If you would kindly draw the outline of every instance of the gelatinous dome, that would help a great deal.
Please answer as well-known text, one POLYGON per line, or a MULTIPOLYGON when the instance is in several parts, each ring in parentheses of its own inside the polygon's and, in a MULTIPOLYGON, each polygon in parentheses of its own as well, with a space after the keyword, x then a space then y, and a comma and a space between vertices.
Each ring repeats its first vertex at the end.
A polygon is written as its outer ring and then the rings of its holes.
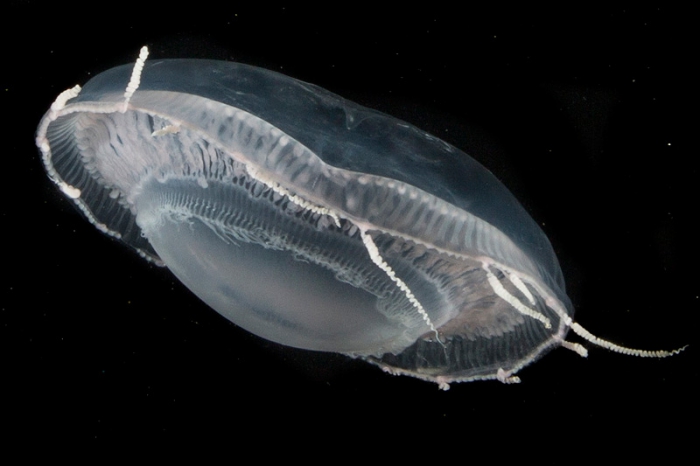
MULTIPOLYGON (((361 357, 388 370, 438 382, 446 389, 448 382, 493 378, 516 382, 512 374, 554 346, 562 344, 583 353, 583 348, 563 341, 568 328, 584 333, 571 319, 572 310, 557 260, 545 235, 505 187, 489 171, 461 151, 407 123, 353 103, 320 88, 274 72, 237 63, 197 60, 162 60, 145 63, 144 52, 135 67, 123 65, 96 76, 82 90, 76 87, 60 96, 40 124, 36 137, 49 175, 99 229, 126 242, 146 258, 164 264, 203 301, 235 323, 256 334, 279 343, 307 349, 339 352, 361 357)), ((666 354, 638 352, 642 355, 662 356, 666 354)))

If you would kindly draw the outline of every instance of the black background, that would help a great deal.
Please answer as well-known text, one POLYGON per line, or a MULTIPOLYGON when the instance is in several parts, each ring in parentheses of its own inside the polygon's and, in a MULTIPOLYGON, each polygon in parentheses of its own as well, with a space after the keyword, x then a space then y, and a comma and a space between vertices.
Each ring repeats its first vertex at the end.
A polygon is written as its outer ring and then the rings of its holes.
POLYGON ((697 228, 698 174, 696 81, 697 39, 684 11, 670 8, 444 8, 382 10, 356 6, 335 6, 318 9, 270 6, 202 6, 197 12, 163 4, 161 12, 120 4, 113 12, 48 7, 32 2, 11 2, 3 14, 20 32, 3 31, 2 109, 5 116, 1 215, 4 277, 0 294, 0 354, 3 396, 9 407, 1 421, 18 437, 86 440, 221 437, 241 445, 248 436, 307 436, 311 444, 326 434, 343 438, 351 428, 358 445, 385 441, 394 449, 457 453, 497 437, 507 458, 516 439, 538 442, 538 446, 565 445, 609 445, 628 456, 663 450, 672 455, 688 447, 682 424, 698 416, 697 313, 700 307, 697 228), (596 335, 634 348, 669 349, 691 344, 685 353, 666 360, 642 360, 591 347, 587 360, 560 348, 520 373, 523 384, 508 387, 495 382, 456 384, 446 393, 429 383, 386 374, 357 360, 279 347, 242 331, 200 302, 166 270, 150 265, 91 226, 45 176, 33 138, 37 123, 59 93, 111 67, 134 61, 142 44, 149 46, 152 58, 208 58, 238 61, 279 71, 410 122, 468 152, 501 179, 548 234, 561 263, 578 321, 596 335), (440 436, 448 433, 461 439, 455 444, 440 436), (404 443, 389 441, 399 433, 404 443))

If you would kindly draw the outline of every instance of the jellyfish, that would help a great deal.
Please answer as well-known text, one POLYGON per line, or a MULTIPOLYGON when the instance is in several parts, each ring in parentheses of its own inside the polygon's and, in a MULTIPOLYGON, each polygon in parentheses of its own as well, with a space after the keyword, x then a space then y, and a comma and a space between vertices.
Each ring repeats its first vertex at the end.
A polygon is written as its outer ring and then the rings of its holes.
POLYGON ((681 351, 647 351, 622 347, 595 337, 575 322, 559 264, 547 237, 508 190, 487 169, 460 150, 410 124, 346 100, 319 87, 271 71, 238 63, 202 60, 146 60, 148 52, 144 46, 136 64, 113 68, 59 95, 38 126, 36 141, 49 177, 97 229, 127 244, 146 260, 165 266, 203 302, 242 328, 276 343, 310 350, 336 352, 363 359, 392 374, 413 376, 449 389, 449 383, 493 379, 506 383, 520 382, 516 372, 560 345, 586 356, 585 346, 565 340, 569 330, 606 349, 642 357, 665 357, 681 351))

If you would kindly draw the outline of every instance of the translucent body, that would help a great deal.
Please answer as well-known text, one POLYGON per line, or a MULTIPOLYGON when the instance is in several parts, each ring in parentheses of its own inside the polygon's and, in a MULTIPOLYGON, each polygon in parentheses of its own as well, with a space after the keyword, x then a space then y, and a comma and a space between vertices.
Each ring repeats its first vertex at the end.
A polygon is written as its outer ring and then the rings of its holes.
POLYGON ((41 122, 36 138, 50 176, 99 229, 126 242, 146 258, 167 265, 182 282, 215 310, 249 331, 282 344, 361 357, 395 373, 406 374, 440 383, 489 378, 506 379, 564 339, 573 313, 557 260, 545 235, 504 186, 489 171, 461 151, 407 123, 347 101, 327 91, 273 72, 236 63, 193 60, 166 60, 147 63, 125 98, 124 91, 133 67, 121 66, 96 76, 78 93, 77 89, 61 96, 41 122))

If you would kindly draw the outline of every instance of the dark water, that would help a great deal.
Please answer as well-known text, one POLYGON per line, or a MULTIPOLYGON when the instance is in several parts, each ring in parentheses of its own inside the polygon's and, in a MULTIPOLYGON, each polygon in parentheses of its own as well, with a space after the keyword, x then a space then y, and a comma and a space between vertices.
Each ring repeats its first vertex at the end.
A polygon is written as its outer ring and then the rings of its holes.
POLYGON ((543 426, 557 442, 579 435, 610 439, 618 429, 635 429, 638 441, 616 447, 639 453, 638 442, 658 435, 657 448, 684 445, 670 434, 683 418, 698 416, 698 404, 691 392, 698 382, 696 347, 668 360, 639 360, 592 348, 588 360, 560 348, 520 373, 523 384, 509 387, 495 382, 456 385, 445 394, 429 383, 386 375, 368 365, 336 355, 322 355, 280 347, 247 334, 204 306, 166 271, 146 263, 90 226, 45 177, 32 137, 36 124, 59 92, 113 66, 134 60, 141 45, 149 45, 152 58, 190 57, 235 60, 280 71, 408 121, 464 150, 494 172, 544 228, 557 252, 580 323, 599 336, 634 348, 669 349, 696 342, 698 300, 697 185, 696 129, 684 114, 697 106, 691 94, 691 36, 684 12, 661 9, 570 11, 495 11, 473 9, 468 15, 426 10, 400 13, 355 10, 337 14, 286 8, 236 9, 211 17, 196 12, 173 22, 155 20, 152 14, 117 16, 88 31, 59 10, 36 18, 34 2, 15 2, 6 16, 27 25, 19 36, 3 30, 7 68, 2 97, 7 121, 2 213, 6 276, 1 293, 0 336, 4 396, 24 413, 2 419, 18 434, 86 439, 119 438, 130 435, 181 438, 228 434, 236 425, 297 427, 296 419, 310 419, 312 425, 340 428, 357 423, 420 427, 431 431, 452 431, 514 420, 543 426), (570 433, 549 424, 553 419, 568 424, 570 433), (58 32, 57 21, 72 24, 58 32), (25 43, 30 35, 39 45, 25 43))

